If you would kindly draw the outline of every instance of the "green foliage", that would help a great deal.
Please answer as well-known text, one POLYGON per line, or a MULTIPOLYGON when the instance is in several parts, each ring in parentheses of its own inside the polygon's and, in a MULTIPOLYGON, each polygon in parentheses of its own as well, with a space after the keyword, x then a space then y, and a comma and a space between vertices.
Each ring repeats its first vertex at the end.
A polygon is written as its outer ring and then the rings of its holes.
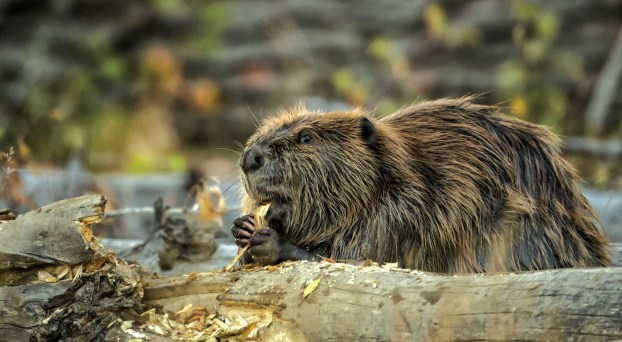
POLYGON ((333 86, 337 93, 341 94, 347 101, 354 105, 364 104, 369 94, 370 86, 368 80, 363 79, 347 68, 341 68, 333 74, 332 81, 333 86))
MULTIPOLYGON (((149 16, 148 20, 162 20, 168 23, 181 22, 192 28, 191 32, 181 30, 172 43, 160 40, 161 45, 144 44, 146 32, 115 28, 116 16, 105 13, 92 22, 72 17, 62 18, 74 26, 67 25, 67 36, 57 38, 58 32, 29 35, 23 46, 24 58, 10 94, 0 94, 0 150, 16 146, 21 157, 33 162, 64 164, 67 159, 79 151, 85 155, 87 164, 95 170, 111 169, 145 170, 180 170, 187 164, 184 158, 171 152, 178 146, 171 120, 174 106, 188 106, 202 114, 212 111, 219 105, 219 90, 208 79, 186 80, 181 63, 172 51, 195 54, 213 51, 221 46, 222 30, 229 20, 225 3, 212 1, 154 0, 147 3, 118 4, 123 8, 141 8, 137 13, 149 16), (147 104, 152 104, 163 111, 159 118, 172 134, 167 136, 149 151, 144 159, 131 149, 130 137, 135 136, 139 112, 150 111, 147 104), (154 154, 162 145, 166 147, 159 155, 154 154), (122 47, 117 50, 119 40, 123 40, 122 47), (136 35, 131 37, 122 36, 118 33, 136 35)), ((52 22, 56 14, 50 13, 46 21, 52 22)), ((5 76, 0 69, 0 77, 5 76)))
MULTIPOLYGON (((375 111, 378 115, 383 116, 393 113, 404 105, 409 103, 418 96, 417 90, 413 88, 412 78, 416 77, 411 67, 406 51, 396 42, 384 36, 378 36, 373 38, 367 48, 368 54, 377 61, 379 69, 384 70, 383 74, 386 79, 380 80, 376 80, 375 87, 378 88, 380 84, 391 84, 393 91, 390 93, 382 94, 380 101, 375 106, 375 111)), ((368 86, 368 92, 372 92, 374 86, 368 86)))
POLYGON ((429 38, 433 41, 438 42, 449 48, 454 48, 464 46, 478 46, 481 42, 481 33, 476 27, 470 26, 460 26, 452 25, 444 8, 438 2, 432 2, 427 8, 424 14, 424 19, 429 38))
POLYGON ((443 41, 445 39, 448 29, 448 22, 446 13, 443 7, 434 1, 426 10, 424 19, 425 19, 427 29, 430 36, 432 38, 439 41, 443 41))
POLYGON ((224 3, 220 2, 212 2, 208 1, 201 5, 200 14, 201 23, 197 32, 191 42, 191 45, 198 50, 206 53, 210 53, 215 51, 222 46, 222 31, 229 19, 229 14, 224 3))
POLYGON ((125 165, 125 171, 132 173, 147 173, 155 171, 174 171, 181 172, 187 170, 187 161, 185 157, 179 154, 174 154, 163 156, 151 154, 133 154, 125 165))
POLYGON ((379 36, 374 38, 368 47, 368 53, 380 62, 389 67, 389 71, 393 77, 400 79, 408 77, 410 70, 410 66, 406 54, 399 50, 397 46, 390 40, 388 38, 379 36))
MULTIPOLYGON (((97 158, 97 156, 107 156, 108 159, 112 159, 116 162, 120 161, 127 142, 127 136, 132 133, 128 131, 131 115, 122 108, 118 106, 110 106, 90 118, 86 126, 89 133, 88 140, 89 150, 92 158, 97 158)), ((103 162, 96 160, 90 160, 90 165, 101 165, 103 162)))
POLYGON ((559 34, 560 23, 558 19, 553 13, 542 10, 532 3, 521 0, 514 0, 512 4, 513 13, 518 22, 513 31, 513 40, 520 52, 517 57, 503 62, 498 65, 496 74, 498 95, 500 99, 512 99, 511 106, 515 115, 521 118, 547 125, 558 131, 565 117, 568 101, 567 96, 557 80, 569 75, 577 81, 583 74, 581 60, 557 49, 555 42, 559 34))
POLYGON ((177 0, 152 0, 152 4, 153 3, 157 11, 164 15, 169 16, 176 16, 182 13, 186 12, 187 9, 183 1, 177 0))

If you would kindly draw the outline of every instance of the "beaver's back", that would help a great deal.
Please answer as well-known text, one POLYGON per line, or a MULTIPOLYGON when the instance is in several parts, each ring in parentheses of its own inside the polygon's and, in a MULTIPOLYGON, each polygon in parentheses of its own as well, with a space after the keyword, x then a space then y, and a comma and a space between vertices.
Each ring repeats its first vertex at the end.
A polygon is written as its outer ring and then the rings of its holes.
POLYGON ((404 248, 403 256, 406 266, 437 271, 471 271, 516 270, 610 265, 606 239, 591 207, 581 193, 577 183, 578 178, 572 167, 560 157, 557 138, 544 128, 509 117, 500 115, 494 107, 474 105, 466 100, 440 100, 412 106, 378 121, 379 128, 401 144, 410 169, 406 177, 415 178, 423 207, 416 217, 417 235, 410 242, 412 248, 404 248), (451 241, 443 251, 427 251, 426 241, 451 241))

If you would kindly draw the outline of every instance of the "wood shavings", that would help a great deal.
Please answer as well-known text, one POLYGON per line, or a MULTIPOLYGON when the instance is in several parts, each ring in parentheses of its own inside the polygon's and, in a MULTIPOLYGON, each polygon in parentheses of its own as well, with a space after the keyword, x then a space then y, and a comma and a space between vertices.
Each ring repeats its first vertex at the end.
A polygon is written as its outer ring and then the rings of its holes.
POLYGON ((58 282, 58 278, 57 278, 50 273, 46 271, 38 271, 37 273, 37 277, 39 281, 47 283, 54 283, 58 282))
POLYGON ((236 337, 242 340, 255 337, 259 328, 265 326, 269 325, 270 322, 261 324, 255 321, 249 321, 240 316, 230 317, 208 312, 205 306, 195 307, 191 304, 187 304, 181 309, 173 314, 174 318, 169 317, 169 314, 159 314, 153 309, 144 312, 141 316, 145 322, 140 327, 140 328, 162 336, 168 337, 177 341, 215 341, 225 337, 236 337))

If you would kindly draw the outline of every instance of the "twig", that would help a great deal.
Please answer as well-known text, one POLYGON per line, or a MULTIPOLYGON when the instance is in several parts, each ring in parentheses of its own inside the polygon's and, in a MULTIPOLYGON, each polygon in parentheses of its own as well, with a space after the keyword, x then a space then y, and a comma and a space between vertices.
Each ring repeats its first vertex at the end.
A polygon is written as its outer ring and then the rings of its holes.
POLYGON ((603 133, 606 117, 616 96, 622 74, 622 27, 619 32, 618 37, 613 46, 607 61, 599 76, 586 110, 586 125, 588 134, 592 136, 596 136, 603 133))
POLYGON ((582 153, 608 158, 617 158, 622 157, 622 142, 612 140, 608 141, 587 138, 575 137, 570 137, 565 139, 562 147, 564 152, 577 153, 582 153))
MULTIPOLYGON (((106 211, 105 217, 113 217, 127 215, 135 215, 154 214, 154 207, 139 207, 137 208, 126 208, 106 211)), ((181 208, 169 208, 167 211, 170 213, 198 213, 198 209, 193 208, 191 209, 186 209, 179 207, 181 208)), ((236 207, 228 207, 226 211, 236 211, 242 208, 238 206, 236 207)))
POLYGON ((226 271, 230 271, 235 265, 238 260, 242 257, 244 253, 248 250, 249 246, 248 243, 246 246, 241 249, 229 265, 226 266, 224 270, 226 271))
POLYGON ((105 217, 113 217, 125 215, 136 214, 153 214, 154 212, 154 208, 152 207, 143 207, 141 208, 126 208, 114 210, 110 210, 105 212, 105 217))

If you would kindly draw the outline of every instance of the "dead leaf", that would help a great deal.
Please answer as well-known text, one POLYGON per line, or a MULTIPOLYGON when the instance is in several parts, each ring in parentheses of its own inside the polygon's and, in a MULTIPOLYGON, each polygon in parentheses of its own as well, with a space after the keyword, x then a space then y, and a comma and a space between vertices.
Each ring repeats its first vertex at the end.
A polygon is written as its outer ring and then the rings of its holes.
POLYGON ((305 289, 303 292, 303 299, 305 298, 315 290, 319 285, 321 281, 322 277, 321 275, 320 277, 311 282, 305 289))

